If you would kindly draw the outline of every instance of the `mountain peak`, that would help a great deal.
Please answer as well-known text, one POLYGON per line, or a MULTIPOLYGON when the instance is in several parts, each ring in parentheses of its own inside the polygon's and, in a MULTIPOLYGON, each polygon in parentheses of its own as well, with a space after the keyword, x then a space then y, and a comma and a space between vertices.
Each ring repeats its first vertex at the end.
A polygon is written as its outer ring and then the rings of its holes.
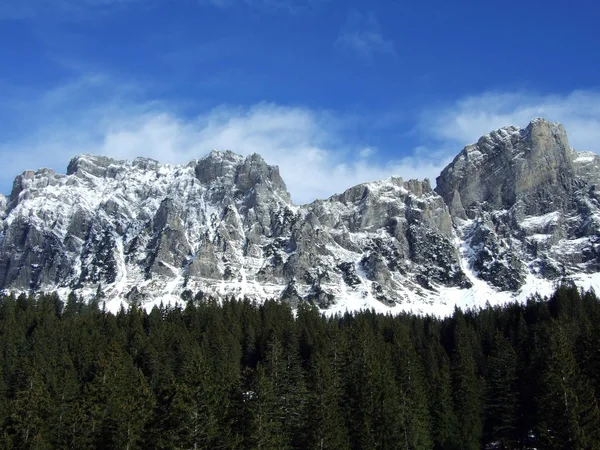
MULTIPOLYGON (((512 125, 502 127, 491 131, 481 136, 475 144, 466 145, 465 149, 467 152, 475 150, 497 150, 496 147, 504 143, 508 143, 523 140, 530 140, 535 139, 547 141, 551 136, 562 140, 562 147, 568 148, 568 143, 565 130, 562 124, 549 121, 542 117, 538 117, 531 120, 528 125, 524 128, 512 125)), ((503 149, 512 149, 513 146, 502 145, 503 149)), ((536 145, 547 146, 547 142, 542 142, 536 145)))
POLYGON ((223 151, 213 150, 205 157, 197 161, 195 169, 196 177, 203 183, 209 184, 218 181, 226 186, 234 187, 245 193, 259 185, 270 185, 266 188, 278 191, 280 196, 289 201, 289 194, 277 166, 268 165, 259 154, 253 153, 245 157, 228 150, 223 151))
POLYGON ((232 151, 228 149, 224 150, 216 149, 212 149, 209 153, 200 159, 200 161, 209 160, 214 162, 223 161, 228 161, 234 163, 239 163, 243 162, 244 158, 243 156, 232 151))
POLYGON ((0 289, 31 290, 58 290, 63 296, 73 291, 88 298, 102 285, 111 308, 122 302, 138 302, 150 307, 156 301, 175 302, 199 291, 218 296, 286 299, 293 304, 305 300, 336 313, 363 308, 396 311, 438 312, 457 304, 476 307, 484 300, 496 302, 527 298, 519 291, 533 278, 537 286, 550 286, 555 278, 570 274, 588 280, 600 273, 600 249, 596 241, 600 231, 599 156, 572 151, 562 125, 536 118, 524 128, 509 126, 494 130, 467 146, 438 177, 435 191, 428 180, 393 178, 360 184, 330 198, 299 206, 292 205, 279 169, 255 153, 243 157, 229 150, 212 152, 185 165, 173 166, 146 158, 123 161, 96 155, 79 155, 70 161, 66 176, 47 169, 27 171, 17 177, 9 201, 0 196, 0 289))
POLYGON ((561 190, 565 183, 558 182, 558 178, 573 178, 575 174, 573 162, 573 153, 569 145, 565 129, 562 125, 540 118, 532 120, 525 129, 512 126, 499 129, 482 136, 475 144, 467 145, 442 172, 438 178, 436 190, 445 200, 456 217, 473 217, 482 206, 495 209, 509 209, 518 203, 524 206, 519 200, 526 197, 530 198, 536 192, 543 196, 543 201, 534 202, 525 206, 526 212, 534 213, 553 208, 554 202, 563 197, 561 190))
POLYGON ((553 122, 548 120, 543 117, 536 117, 531 120, 527 126, 527 128, 542 127, 555 127, 560 128, 564 126, 558 122, 553 122))
POLYGON ((106 156, 89 154, 81 154, 72 158, 67 167, 67 175, 81 175, 85 173, 100 177, 105 175, 106 171, 111 165, 118 166, 125 164, 125 161, 114 159, 106 156))

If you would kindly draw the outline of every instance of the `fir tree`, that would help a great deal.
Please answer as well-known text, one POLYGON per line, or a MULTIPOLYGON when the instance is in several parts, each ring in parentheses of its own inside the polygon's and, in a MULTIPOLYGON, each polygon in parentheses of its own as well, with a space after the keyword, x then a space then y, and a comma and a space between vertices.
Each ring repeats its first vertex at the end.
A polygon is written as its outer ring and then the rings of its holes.
POLYGON ((540 380, 540 389, 537 401, 537 410, 540 420, 537 431, 541 444, 547 449, 569 448, 592 449, 600 447, 600 414, 597 400, 588 378, 581 374, 576 361, 565 329, 559 324, 550 322, 541 333, 541 337, 547 344, 538 343, 542 350, 543 368, 540 380))
POLYGON ((15 447, 23 449, 48 449, 52 448, 50 440, 49 419, 50 415, 51 399, 45 383, 38 370, 32 369, 22 389, 17 392, 11 406, 10 423, 9 428, 13 434, 12 443, 15 447))
POLYGON ((488 361, 488 373, 486 387, 486 399, 485 408, 487 429, 490 442, 500 442, 501 448, 508 449, 517 448, 519 441, 519 434, 517 426, 519 414, 517 375, 517 356, 510 344, 500 332, 496 332, 492 352, 488 361))
POLYGON ((455 322, 454 337, 454 350, 452 356, 452 367, 453 397, 457 417, 459 418, 457 432, 460 448, 467 450, 480 449, 483 425, 483 383, 478 373, 474 354, 477 344, 473 330, 467 325, 464 315, 458 310, 454 317, 455 322))

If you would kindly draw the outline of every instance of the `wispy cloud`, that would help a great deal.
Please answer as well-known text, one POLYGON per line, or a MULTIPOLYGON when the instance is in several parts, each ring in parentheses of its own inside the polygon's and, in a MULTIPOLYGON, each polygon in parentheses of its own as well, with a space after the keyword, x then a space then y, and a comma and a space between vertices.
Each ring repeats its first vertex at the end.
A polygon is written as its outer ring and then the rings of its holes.
POLYGON ((0 145, 0 160, 4 162, 0 180, 3 186, 8 186, 13 176, 28 168, 51 167, 63 172, 69 159, 80 153, 101 154, 121 159, 132 159, 138 156, 150 157, 166 163, 184 163, 207 154, 211 149, 229 149, 244 155, 255 152, 261 154, 269 164, 278 164, 295 202, 303 203, 328 196, 362 182, 398 175, 407 178, 436 175, 440 168, 439 161, 415 154, 407 158, 379 163, 373 160, 376 149, 362 142, 353 141, 347 132, 354 122, 338 115, 297 106, 283 106, 271 103, 261 103, 248 107, 220 106, 192 116, 180 114, 173 106, 153 101, 139 101, 131 89, 103 76, 87 76, 45 94, 38 100, 15 105, 23 117, 28 117, 28 128, 19 139, 11 139, 0 145))
POLYGON ((77 20, 89 17, 92 17, 96 14, 110 12, 126 8, 132 6, 153 6, 161 0, 3 0, 0 4, 0 19, 24 20, 31 19, 58 19, 62 21, 77 20))
POLYGON ((492 130, 508 125, 525 126, 535 117, 543 117, 549 120, 562 123, 566 128, 571 146, 578 150, 583 150, 600 152, 600 91, 578 90, 565 95, 544 95, 527 92, 489 92, 464 98, 450 105, 440 108, 426 111, 421 115, 419 127, 422 133, 428 135, 447 146, 462 146, 475 141, 482 135, 492 130))
POLYGON ((267 12, 282 12, 294 14, 312 10, 329 1, 330 0, 1 0, 0 5, 0 19, 13 19, 17 20, 30 19, 59 19, 63 21, 95 17, 99 13, 113 12, 131 7, 152 7, 160 5, 167 5, 175 8, 182 5, 191 5, 210 6, 224 9, 235 7, 245 7, 267 12))
POLYGON ((292 14, 295 14, 310 10, 328 1, 329 0, 200 0, 200 4, 209 5, 221 8, 226 8, 243 6, 257 9, 269 12, 284 12, 292 14))
POLYGON ((378 54, 396 55, 393 41, 384 37, 382 33, 381 27, 375 16, 371 13, 367 14, 363 14, 357 11, 351 11, 348 16, 346 23, 335 42, 335 46, 343 51, 351 53, 363 58, 370 58, 378 54))

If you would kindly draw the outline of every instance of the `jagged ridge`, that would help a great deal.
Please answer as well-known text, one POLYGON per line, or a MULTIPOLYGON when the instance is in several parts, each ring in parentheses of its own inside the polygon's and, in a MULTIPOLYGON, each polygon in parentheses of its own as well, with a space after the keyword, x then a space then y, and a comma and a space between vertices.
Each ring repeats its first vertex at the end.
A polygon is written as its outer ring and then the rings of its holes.
POLYGON ((457 303, 463 305, 506 300, 527 293, 532 282, 543 288, 551 286, 552 280, 568 274, 586 283, 599 273, 598 155, 572 151, 562 126, 538 118, 523 129, 509 126, 482 137, 477 143, 466 147, 438 177, 435 191, 427 181, 392 179, 358 185, 343 193, 302 206, 293 206, 278 169, 254 154, 245 158, 229 151, 215 152, 185 165, 171 167, 143 157, 130 162, 85 154, 72 159, 64 176, 47 169, 25 172, 16 178, 9 198, 0 197, 0 288, 16 290, 58 290, 66 294, 73 290, 89 297, 102 287, 111 308, 123 301, 146 304, 187 298, 198 291, 219 295, 251 296, 260 299, 279 296, 292 303, 309 300, 330 311, 368 307, 394 311, 444 312, 457 303))

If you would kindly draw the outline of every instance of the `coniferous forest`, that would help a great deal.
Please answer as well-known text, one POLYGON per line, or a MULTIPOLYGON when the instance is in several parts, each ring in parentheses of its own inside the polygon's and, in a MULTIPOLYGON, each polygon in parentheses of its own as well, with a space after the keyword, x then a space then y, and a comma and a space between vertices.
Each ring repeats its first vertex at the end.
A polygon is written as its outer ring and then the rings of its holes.
POLYGON ((483 448, 600 449, 600 304, 595 294, 564 284, 549 299, 533 298, 524 305, 517 304, 466 312, 458 310, 447 319, 406 315, 395 317, 366 312, 325 319, 315 307, 303 303, 295 313, 282 302, 218 301, 198 297, 180 308, 155 308, 149 312, 133 307, 116 315, 104 312, 100 300, 88 304, 72 294, 64 304, 56 295, 6 296, 0 300, 0 448, 5 449, 366 449, 478 449, 483 448))

